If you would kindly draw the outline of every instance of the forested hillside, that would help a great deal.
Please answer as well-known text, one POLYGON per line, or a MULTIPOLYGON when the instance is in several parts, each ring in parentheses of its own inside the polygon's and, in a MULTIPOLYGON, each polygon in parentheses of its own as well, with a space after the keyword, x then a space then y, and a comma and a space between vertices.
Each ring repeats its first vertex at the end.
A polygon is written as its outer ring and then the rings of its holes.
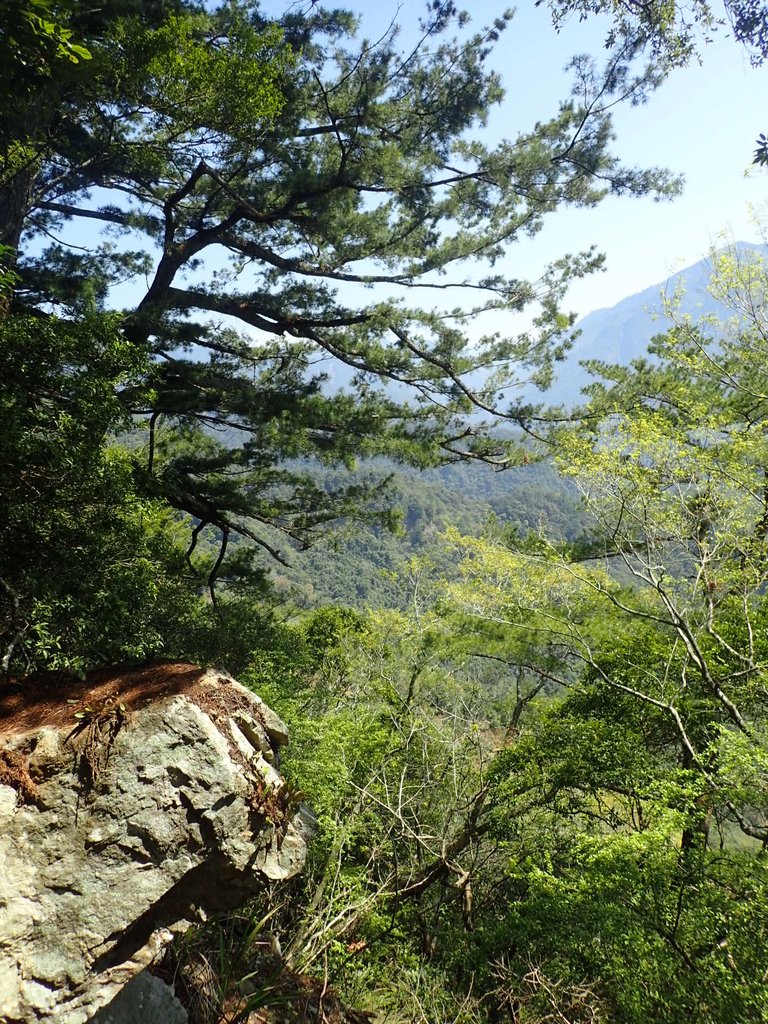
POLYGON ((357 608, 399 607, 406 598, 396 576, 411 556, 425 558, 448 574, 454 557, 446 552, 443 535, 450 526, 470 536, 489 531, 513 533, 522 537, 539 532, 559 541, 574 540, 588 528, 576 488, 553 468, 550 462, 541 462, 500 471, 469 463, 416 472, 380 463, 368 469, 388 479, 385 502, 397 513, 391 525, 338 524, 328 538, 321 539, 305 551, 297 549, 288 556, 289 565, 275 570, 273 577, 275 587, 306 608, 329 602, 357 608))
MULTIPOLYGON (((441 0, 398 11, 401 22, 370 41, 353 14, 310 2, 263 6, 254 0, 199 4, 192 0, 0 1, 0 475, 0 669, 5 687, 23 691, 30 676, 66 685, 103 666, 172 658, 228 668, 290 724, 289 805, 310 805, 318 824, 304 875, 231 914, 194 927, 174 944, 172 978, 198 978, 186 997, 192 1024, 296 1022, 296 991, 317 993, 313 1019, 367 1021, 436 1024, 746 1024, 768 1020, 768 484, 768 267, 759 248, 711 253, 710 307, 669 309, 647 353, 618 361, 591 350, 583 403, 564 413, 545 392, 576 335, 567 287, 602 264, 594 249, 559 255, 533 280, 504 275, 502 258, 568 208, 590 210, 608 197, 674 199, 682 183, 667 170, 623 164, 613 108, 643 102, 719 23, 708 5, 550 2, 555 32, 569 13, 608 15, 612 27, 601 54, 573 59, 571 88, 549 118, 509 126, 500 140, 484 133, 490 112, 505 102, 493 49, 515 21, 501 9, 486 23, 441 0)), ((766 15, 759 4, 728 3, 729 24, 759 64, 766 54, 766 15)), ((268 776, 255 810, 270 820, 268 776)))
MULTIPOLYGON (((383 476, 393 474, 387 501, 396 508, 401 518, 394 528, 356 525, 344 529, 339 525, 331 538, 290 556, 290 568, 278 573, 279 587, 292 582, 288 592, 303 605, 329 601, 356 607, 395 607, 404 596, 392 576, 398 565, 414 554, 427 555, 449 573, 451 559, 445 557, 440 536, 449 525, 468 535, 501 528, 522 536, 540 532, 554 542, 575 541, 592 528, 572 481, 557 471, 549 460, 516 466, 513 471, 489 472, 487 467, 466 461, 419 472, 397 469, 394 464, 374 463, 368 469, 383 476)), ((557 368, 553 385, 547 392, 548 401, 572 410, 584 400, 583 390, 595 381, 588 364, 595 360, 624 366, 644 357, 655 334, 664 333, 673 319, 716 323, 734 315, 727 296, 718 296, 712 287, 713 259, 708 257, 661 282, 625 299, 610 309, 595 311, 576 324, 578 335, 564 362, 557 368)), ((764 258, 765 248, 737 242, 732 253, 748 263, 753 256, 764 258)), ((325 481, 334 478, 324 471, 325 481)))

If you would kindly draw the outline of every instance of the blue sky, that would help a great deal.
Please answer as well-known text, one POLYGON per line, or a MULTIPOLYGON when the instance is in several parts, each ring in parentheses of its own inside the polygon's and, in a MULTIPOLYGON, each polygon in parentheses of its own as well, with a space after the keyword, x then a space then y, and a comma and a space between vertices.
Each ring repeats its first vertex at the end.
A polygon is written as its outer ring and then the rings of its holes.
MULTIPOLYGON (((702 64, 676 70, 644 106, 617 108, 615 150, 624 163, 645 166, 664 166, 687 179, 682 197, 658 204, 651 199, 610 198, 594 209, 557 211, 537 237, 511 245, 502 265, 495 268, 515 278, 535 279, 547 263, 569 252, 578 252, 594 244, 607 255, 606 271, 574 284, 565 306, 581 317, 598 308, 609 307, 703 258, 722 233, 735 240, 756 242, 762 239, 754 214, 768 223, 768 169, 750 167, 754 141, 760 131, 768 132, 768 66, 753 69, 743 49, 723 33, 702 48, 702 64)), ((493 111, 487 130, 487 142, 531 129, 536 120, 551 117, 570 90, 570 75, 563 70, 573 54, 587 52, 601 59, 608 21, 569 22, 558 35, 553 28, 546 7, 523 0, 510 27, 503 34, 490 63, 500 74, 507 92, 504 102, 493 111)), ((402 45, 415 38, 417 20, 424 9, 424 0, 352 0, 345 5, 360 14, 364 36, 377 39, 394 19, 402 25, 402 45)), ((504 0, 464 0, 476 27, 488 23, 505 7, 504 0)), ((290 0, 264 0, 265 13, 278 16, 290 0)), ((115 300, 131 303, 135 284, 116 291, 115 300)), ((507 321, 487 327, 515 328, 507 321)), ((297 6, 308 7, 310 0, 296 0, 297 6)), ((81 222, 74 230, 88 234, 81 222)))
MULTIPOLYGON (((530 277, 550 259, 596 244, 607 256, 607 271, 573 286, 569 306, 582 316, 594 309, 609 306, 705 256, 722 232, 737 240, 760 241, 760 234, 750 211, 768 213, 768 170, 749 167, 757 133, 768 130, 768 67, 753 69, 743 49, 724 33, 702 48, 702 64, 676 70, 644 106, 620 108, 615 115, 616 151, 624 163, 663 166, 686 176, 684 195, 671 202, 656 203, 649 199, 610 198, 595 209, 558 212, 538 238, 511 246, 505 268, 513 276, 530 277)), ((601 57, 607 21, 568 22, 559 35, 553 30, 547 9, 522 0, 511 26, 503 34, 492 62, 508 90, 504 103, 493 113, 488 129, 490 137, 515 134, 556 112, 558 101, 568 95, 570 79, 563 69, 572 55, 585 52, 601 57)), ((361 14, 364 35, 375 38, 393 18, 402 24, 405 42, 424 8, 423 0, 377 0, 376 4, 357 1, 344 5, 361 14)), ((487 24, 505 5, 503 0, 476 0, 466 3, 475 25, 487 24)), ((266 9, 277 11, 285 6, 274 0, 266 9)))

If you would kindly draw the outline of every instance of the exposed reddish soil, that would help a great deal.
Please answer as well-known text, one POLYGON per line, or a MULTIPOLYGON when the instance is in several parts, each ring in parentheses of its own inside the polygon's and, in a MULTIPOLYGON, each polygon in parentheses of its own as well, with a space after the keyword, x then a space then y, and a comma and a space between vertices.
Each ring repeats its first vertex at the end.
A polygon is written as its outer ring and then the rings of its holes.
POLYGON ((137 667, 101 669, 88 674, 84 680, 68 673, 43 673, 23 679, 14 680, 0 687, 0 734, 17 735, 32 732, 44 726, 55 728, 72 728, 77 722, 75 714, 88 708, 98 709, 106 704, 120 702, 130 712, 168 696, 187 694, 194 700, 196 690, 200 700, 194 701, 202 706, 208 702, 197 685, 206 670, 192 664, 176 663, 154 663, 137 667))
POLYGON ((17 752, 0 750, 0 785, 10 786, 18 792, 18 801, 22 804, 36 804, 38 799, 37 787, 29 773, 27 759, 21 754, 17 752))

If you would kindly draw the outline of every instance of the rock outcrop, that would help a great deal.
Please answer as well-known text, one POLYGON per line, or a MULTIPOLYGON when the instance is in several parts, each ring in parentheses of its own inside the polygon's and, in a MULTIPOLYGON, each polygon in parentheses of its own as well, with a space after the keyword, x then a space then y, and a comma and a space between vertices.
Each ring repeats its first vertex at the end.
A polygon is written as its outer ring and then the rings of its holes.
POLYGON ((287 741, 286 727, 261 700, 225 673, 182 664, 158 664, 124 672, 100 672, 81 682, 54 676, 23 681, 0 690, 0 1019, 7 1024, 50 1020, 62 1024, 84 1024, 162 951, 177 931, 199 916, 239 905, 269 880, 287 879, 301 869, 306 851, 299 817, 276 767, 279 747, 287 741))

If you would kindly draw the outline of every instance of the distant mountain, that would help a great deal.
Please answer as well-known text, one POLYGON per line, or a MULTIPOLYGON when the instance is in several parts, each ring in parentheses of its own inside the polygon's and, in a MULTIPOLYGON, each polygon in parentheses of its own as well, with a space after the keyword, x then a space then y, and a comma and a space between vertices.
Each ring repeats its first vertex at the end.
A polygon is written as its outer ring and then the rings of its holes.
MULTIPOLYGON (((682 290, 681 311, 695 316, 724 312, 707 291, 711 270, 710 259, 704 259, 622 301, 614 306, 589 313, 577 325, 581 333, 567 357, 559 366, 555 384, 545 394, 532 387, 522 393, 523 400, 551 405, 572 405, 579 401, 581 389, 592 380, 580 363, 586 360, 596 359, 608 362, 627 363, 645 353, 649 342, 655 335, 667 331, 669 323, 662 314, 662 293, 673 296, 678 288, 682 290)), ((315 368, 329 377, 324 389, 330 392, 349 387, 355 371, 329 356, 318 361, 315 368)), ((762 251, 768 255, 768 247, 742 242, 735 245, 742 252, 762 251)), ((408 398, 408 389, 389 386, 386 390, 391 397, 401 399, 408 398)))
MULTIPOLYGON (((710 259, 704 259, 669 278, 619 302, 616 306, 591 312, 577 324, 581 334, 559 369, 556 384, 542 397, 549 405, 571 405, 579 400, 581 389, 592 380, 586 370, 580 365, 582 361, 596 359, 608 362, 625 364, 644 354, 651 339, 668 329, 669 323, 661 314, 663 293, 671 297, 679 287, 682 291, 681 312, 697 316, 713 313, 725 313, 722 306, 714 300, 707 290, 711 269, 710 259)), ((736 248, 741 252, 762 251, 768 254, 768 247, 736 242, 736 248)), ((542 401, 541 392, 527 397, 537 401, 542 401)))

